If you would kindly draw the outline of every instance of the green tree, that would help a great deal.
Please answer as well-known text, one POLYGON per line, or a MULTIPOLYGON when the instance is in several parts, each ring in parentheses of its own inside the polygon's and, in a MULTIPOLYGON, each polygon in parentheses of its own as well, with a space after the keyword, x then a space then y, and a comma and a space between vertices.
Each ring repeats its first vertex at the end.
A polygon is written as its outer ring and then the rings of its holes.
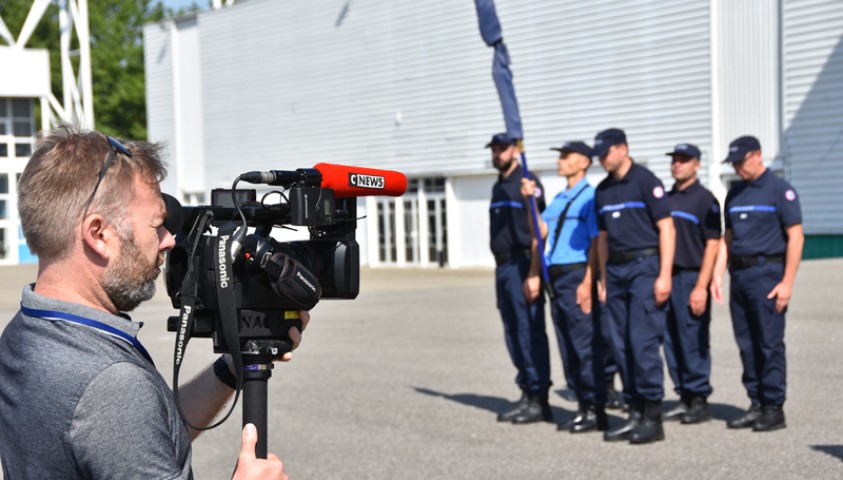
MULTIPOLYGON (((143 42, 142 25, 184 12, 174 12, 164 7, 160 0, 90 0, 88 4, 91 53, 94 111, 97 128, 107 134, 128 139, 147 139, 143 42)), ((55 3, 51 3, 27 45, 28 48, 45 48, 50 50, 51 71, 53 92, 61 102, 62 86, 59 42, 58 9, 55 3)), ((32 0, 1 0, 0 5, 0 14, 14 37, 18 36, 32 4, 32 0)), ((78 50, 78 39, 74 36, 70 50, 78 50)), ((73 61, 75 69, 78 73, 78 58, 73 61)), ((194 11, 199 8, 195 5, 186 11, 194 11)))

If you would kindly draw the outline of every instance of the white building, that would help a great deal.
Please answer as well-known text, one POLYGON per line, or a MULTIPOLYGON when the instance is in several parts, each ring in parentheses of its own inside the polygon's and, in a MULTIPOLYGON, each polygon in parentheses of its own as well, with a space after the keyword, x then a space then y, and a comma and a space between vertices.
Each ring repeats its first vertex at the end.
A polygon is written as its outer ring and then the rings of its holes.
POLYGON ((16 49, 0 46, 0 64, 3 73, 0 77, 0 265, 23 263, 31 263, 35 261, 26 245, 20 226, 17 205, 17 180, 24 168, 32 152, 34 134, 37 130, 35 123, 35 104, 47 96, 50 90, 49 58, 47 50, 16 49))
MULTIPOLYGON (((73 0, 58 2, 59 45, 53 46, 59 53, 63 101, 59 101, 52 90, 49 52, 44 49, 26 48, 52 1, 46 0, 33 0, 25 20, 18 31, 12 32, 4 21, 0 10, 0 265, 37 262, 37 258, 29 251, 21 229, 17 205, 17 188, 18 180, 32 153, 35 133, 64 122, 89 127, 94 126, 87 0, 73 0), (71 41, 75 36, 78 46, 77 50, 70 51, 71 41), (36 129, 36 117, 40 117, 40 124, 36 129)), ((51 208, 49 201, 45 199, 44 208, 51 208)))
MULTIPOLYGON (((410 188, 404 198, 360 198, 360 212, 368 214, 358 229, 364 262, 371 264, 477 266, 494 264, 488 249, 488 210, 490 190, 496 178, 484 143, 504 126, 491 75, 492 51, 481 41, 473 2, 315 0, 306 2, 249 0, 229 8, 145 26, 144 32, 149 130, 151 139, 170 145, 171 173, 163 188, 191 203, 206 202, 211 188, 228 188, 238 173, 251 170, 288 170, 328 162, 398 170, 410 177, 410 188)), ((748 133, 761 139, 765 161, 800 191, 807 237, 806 257, 843 254, 843 192, 837 185, 843 164, 843 12, 839 0, 798 1, 794 0, 667 0, 662 2, 497 0, 497 8, 513 63, 529 167, 540 175, 551 195, 563 187, 555 172, 555 153, 547 149, 577 138, 591 143, 595 132, 611 126, 626 130, 632 155, 670 185, 668 153, 677 142, 696 143, 703 152, 703 183, 722 196, 733 175, 721 166, 729 140, 748 133)), ((604 174, 597 165, 589 177, 595 184, 604 174)))

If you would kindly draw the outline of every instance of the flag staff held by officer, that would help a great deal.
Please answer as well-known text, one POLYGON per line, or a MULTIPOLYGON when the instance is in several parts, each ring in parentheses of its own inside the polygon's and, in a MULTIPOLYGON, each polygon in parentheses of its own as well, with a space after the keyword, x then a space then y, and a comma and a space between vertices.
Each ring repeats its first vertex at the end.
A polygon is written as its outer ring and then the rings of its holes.
MULTIPOLYGON (((490 207, 490 247, 496 263, 495 277, 497 306, 503 322, 505 341, 512 362, 516 369, 515 382, 521 392, 521 397, 513 406, 498 415, 498 421, 522 424, 553 420, 547 396, 550 386, 549 346, 545 328, 544 297, 539 294, 540 283, 538 277, 530 279, 531 253, 534 242, 527 199, 521 194, 521 183, 524 176, 524 170, 518 160, 519 152, 518 139, 501 132, 493 136, 485 148, 490 148, 493 166, 499 171, 498 181, 493 185, 490 207), (529 299, 525 291, 530 289, 534 291, 529 299)), ((536 203, 539 211, 543 211, 545 206, 543 194, 536 195, 536 203)), ((536 178, 538 192, 542 191, 541 182, 536 178)))
MULTIPOLYGON (((597 213, 594 207, 594 189, 587 181, 586 174, 592 162, 592 149, 582 141, 566 142, 561 148, 551 148, 559 153, 557 167, 559 175, 567 179, 567 188, 558 194, 543 213, 539 225, 542 241, 548 240, 546 255, 552 292, 551 301, 551 312, 567 383, 574 392, 578 402, 578 410, 573 418, 559 426, 559 430, 577 433, 607 429, 608 422, 605 410, 606 392, 603 361, 605 348, 599 318, 594 279, 597 268, 596 253, 596 240, 598 236, 597 213)), ((522 179, 522 193, 528 197, 538 194, 534 180, 522 179)), ((533 253, 532 276, 537 277, 540 267, 537 247, 533 253)))

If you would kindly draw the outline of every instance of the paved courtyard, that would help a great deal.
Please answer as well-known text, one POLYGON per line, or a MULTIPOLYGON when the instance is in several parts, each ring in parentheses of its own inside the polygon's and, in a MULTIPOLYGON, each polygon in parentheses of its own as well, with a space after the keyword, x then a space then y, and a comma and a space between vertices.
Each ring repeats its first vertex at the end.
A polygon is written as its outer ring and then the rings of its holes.
MULTIPOLYGON (((502 336, 502 327, 494 303, 492 270, 364 269, 360 296, 354 301, 325 300, 316 307, 302 346, 291 363, 278 365, 269 384, 269 450, 280 455, 292 479, 474 479, 497 478, 530 479, 588 478, 706 479, 713 478, 772 479, 843 478, 843 411, 836 402, 843 399, 842 347, 843 338, 843 259, 802 262, 788 318, 787 333, 788 377, 787 430, 770 433, 726 430, 725 420, 749 405, 740 382, 741 368, 726 306, 716 306, 712 326, 713 384, 712 409, 715 420, 698 426, 666 424, 666 441, 644 446, 604 443, 598 433, 575 435, 558 432, 552 423, 517 426, 496 423, 494 416, 518 396, 502 336)), ((240 417, 239 410, 224 426, 202 435, 194 444, 194 467, 197 479, 229 479, 239 446, 240 417)), ((166 331, 164 318, 174 314, 161 287, 158 297, 135 312, 135 318, 147 322, 140 336, 166 378, 171 377, 174 334, 166 331)), ((0 329, 16 311, 21 286, 35 278, 35 267, 0 267, 0 329)), ((551 401, 557 423, 571 416, 576 407, 565 387, 559 357, 554 349, 552 364, 554 386, 551 401)), ((209 340, 197 339, 190 343, 182 379, 214 360, 209 340)), ((668 380, 669 402, 676 399, 668 380)), ((615 412, 610 420, 615 424, 623 418, 615 412)))

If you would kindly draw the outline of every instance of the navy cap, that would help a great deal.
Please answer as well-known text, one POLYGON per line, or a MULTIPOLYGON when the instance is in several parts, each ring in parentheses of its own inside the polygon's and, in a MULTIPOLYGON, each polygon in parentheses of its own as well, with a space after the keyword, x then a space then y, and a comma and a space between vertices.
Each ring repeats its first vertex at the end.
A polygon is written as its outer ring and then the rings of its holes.
POLYGON ((729 153, 727 157, 722 163, 734 163, 743 161, 749 152, 761 150, 761 145, 757 138, 750 136, 742 136, 732 141, 729 146, 729 153))
POLYGON ((593 156, 601 157, 607 154, 611 147, 618 144, 626 144, 626 136, 623 130, 615 128, 611 128, 602 131, 597 134, 595 138, 594 147, 592 152, 593 156))
POLYGON ((572 142, 567 142, 560 148, 551 148, 550 150, 558 151, 562 153, 576 152, 585 156, 590 159, 592 156, 592 149, 585 143, 581 141, 570 141, 572 142))
POLYGON ((490 141, 490 142, 486 144, 485 148, 489 148, 493 145, 513 145, 517 144, 518 139, 511 137, 506 133, 499 133, 494 135, 490 141))
POLYGON ((687 143, 680 143, 675 146, 673 151, 665 154, 669 156, 679 155, 686 156, 692 158, 701 158, 701 153, 697 146, 687 143))

